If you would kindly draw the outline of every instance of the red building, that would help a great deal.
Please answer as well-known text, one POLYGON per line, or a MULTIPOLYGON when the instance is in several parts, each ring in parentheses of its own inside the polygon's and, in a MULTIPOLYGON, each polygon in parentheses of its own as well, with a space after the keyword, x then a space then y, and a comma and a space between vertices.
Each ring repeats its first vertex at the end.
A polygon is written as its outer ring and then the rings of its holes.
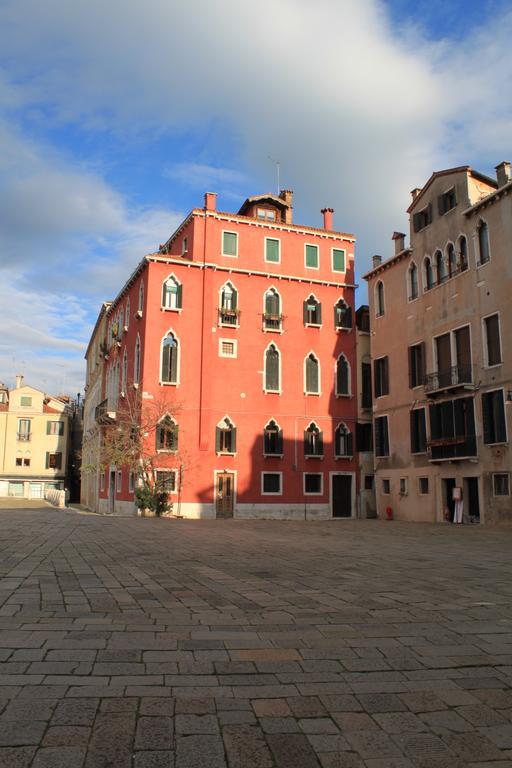
MULTIPOLYGON (((204 208, 194 209, 157 253, 145 256, 108 310, 104 388, 105 401, 97 412, 115 412, 121 399, 138 389, 143 401, 165 402, 165 413, 156 434, 148 435, 148 451, 158 449, 158 466, 166 479, 175 511, 187 517, 228 517, 325 518, 354 515, 356 495, 355 429, 357 400, 354 313, 354 236, 332 230, 332 209, 323 209, 323 229, 292 224, 292 192, 284 191, 278 196, 268 194, 247 199, 237 214, 216 211, 216 194, 206 193, 204 208), (117 354, 107 354, 114 345, 117 354)), ((121 467, 112 467, 100 476, 100 511, 134 511, 134 477, 121 467)))

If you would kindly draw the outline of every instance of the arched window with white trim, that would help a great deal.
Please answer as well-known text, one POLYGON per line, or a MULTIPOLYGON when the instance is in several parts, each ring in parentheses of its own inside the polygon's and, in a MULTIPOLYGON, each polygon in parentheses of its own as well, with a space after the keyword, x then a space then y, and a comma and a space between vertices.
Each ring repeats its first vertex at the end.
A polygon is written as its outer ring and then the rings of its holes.
POLYGON ((177 339, 173 332, 169 331, 162 341, 161 348, 161 383, 177 384, 179 375, 179 344, 177 339))
POLYGON ((314 294, 311 294, 303 303, 303 317, 304 325, 321 325, 322 321, 322 311, 321 304, 314 294))
POLYGON ((335 392, 336 396, 346 396, 350 395, 350 366, 348 360, 342 352, 339 356, 335 364, 335 392))
POLYGON ((315 422, 311 422, 304 432, 304 455, 306 458, 319 457, 323 456, 323 434, 315 422))
POLYGON ((352 309, 341 297, 334 306, 334 326, 336 330, 342 329, 349 330, 352 328, 352 309))
POLYGON ((125 308, 125 322, 124 320, 125 329, 127 330, 129 329, 130 317, 130 300, 128 296, 125 308))
POLYGON ((281 380, 280 369, 281 365, 280 360, 280 354, 278 349, 275 344, 270 344, 265 351, 264 368, 264 390, 267 392, 280 392, 281 388, 281 380))
POLYGON ((121 389, 122 393, 126 393, 127 381, 128 362, 127 355, 127 351, 126 346, 123 352, 122 365, 121 385, 121 389))
POLYGON ((423 265, 424 289, 426 291, 431 290, 434 286, 435 282, 434 275, 431 258, 427 256, 424 260, 423 265))
POLYGON ((376 284, 375 291, 375 298, 376 316, 379 317, 384 315, 385 311, 385 302, 384 287, 383 283, 380 279, 376 284))
POLYGON ((139 334, 137 336, 134 352, 134 369, 133 382, 138 385, 140 382, 141 356, 141 346, 139 334))
POLYGON ((320 394, 320 366, 319 361, 315 354, 312 352, 305 358, 304 365, 304 390, 306 394, 320 394))
POLYGON ((219 292, 219 324, 225 326, 237 326, 238 324, 239 313, 238 306, 238 294, 236 288, 231 282, 226 282, 221 288, 219 292))
POLYGON ((170 275, 164 282, 162 288, 162 307, 166 309, 176 310, 182 308, 182 285, 174 275, 170 275))
POLYGON ((275 288, 271 287, 265 292, 264 299, 264 306, 263 325, 265 330, 280 330, 282 325, 281 304, 281 296, 275 288))
POLYGON ((335 457, 341 458, 344 457, 352 457, 353 453, 353 436, 345 423, 341 423, 336 427, 334 443, 335 453, 335 457))
POLYGON ((174 419, 167 413, 158 423, 156 431, 156 447, 157 451, 177 452, 178 448, 178 426, 174 419))
POLYGON ((138 311, 142 313, 144 306, 144 282, 141 280, 139 287, 138 300, 138 311))
POLYGON ((236 427, 229 417, 227 416, 216 426, 216 453, 225 454, 232 454, 236 453, 236 427))
POLYGON ((281 456, 283 453, 283 434, 281 429, 275 420, 270 420, 263 429, 263 452, 264 456, 281 456))
POLYGON ((415 263, 412 261, 408 269, 408 300, 412 301, 418 298, 418 271, 415 263))

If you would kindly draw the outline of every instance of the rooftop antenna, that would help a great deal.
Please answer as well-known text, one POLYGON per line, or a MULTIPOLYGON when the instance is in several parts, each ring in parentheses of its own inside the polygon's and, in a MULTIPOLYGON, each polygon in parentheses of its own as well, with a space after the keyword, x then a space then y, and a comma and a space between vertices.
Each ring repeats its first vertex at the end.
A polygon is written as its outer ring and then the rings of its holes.
POLYGON ((274 159, 270 156, 268 156, 269 160, 271 160, 276 166, 277 182, 277 195, 279 195, 280 191, 280 163, 279 161, 274 159))

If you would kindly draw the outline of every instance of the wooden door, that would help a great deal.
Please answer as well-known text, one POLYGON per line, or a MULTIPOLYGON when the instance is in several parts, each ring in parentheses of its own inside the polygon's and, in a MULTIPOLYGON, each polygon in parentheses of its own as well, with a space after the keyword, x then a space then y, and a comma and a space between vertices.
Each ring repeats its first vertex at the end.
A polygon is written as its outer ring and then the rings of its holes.
POLYGON ((337 518, 342 517, 352 517, 352 475, 332 475, 332 515, 337 518))
POLYGON ((216 490, 216 518, 232 518, 234 509, 234 474, 227 472, 217 473, 216 490))

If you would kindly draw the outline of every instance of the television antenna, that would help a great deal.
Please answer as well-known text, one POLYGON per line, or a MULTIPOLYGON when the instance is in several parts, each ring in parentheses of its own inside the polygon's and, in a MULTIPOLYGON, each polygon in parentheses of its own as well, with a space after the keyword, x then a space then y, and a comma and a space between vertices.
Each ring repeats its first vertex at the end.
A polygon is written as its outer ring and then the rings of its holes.
POLYGON ((280 161, 275 159, 268 155, 268 159, 276 165, 277 185, 277 195, 279 195, 280 191, 280 161))

